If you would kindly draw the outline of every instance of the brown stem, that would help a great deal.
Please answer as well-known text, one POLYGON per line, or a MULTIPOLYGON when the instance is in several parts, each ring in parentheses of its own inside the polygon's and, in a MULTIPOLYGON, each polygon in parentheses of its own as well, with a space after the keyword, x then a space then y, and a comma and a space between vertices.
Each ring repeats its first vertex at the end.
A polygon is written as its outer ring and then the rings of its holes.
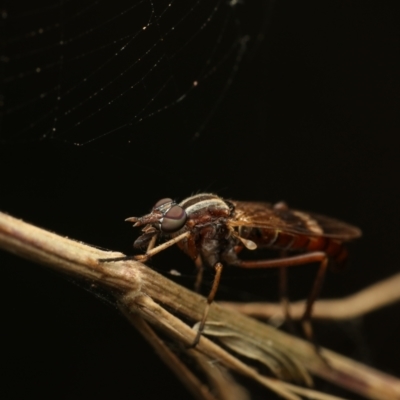
MULTIPOLYGON (((206 301, 203 297, 182 287, 160 275, 137 261, 103 262, 98 260, 123 256, 119 253, 103 251, 69 239, 64 238, 16 219, 10 216, 0 213, 0 248, 74 277, 97 283, 120 294, 120 299, 131 312, 135 312, 152 325, 183 345, 190 345, 197 333, 175 316, 182 316, 187 320, 195 322, 200 320, 203 314, 206 301), (173 311, 174 316, 165 310, 173 311)), ((311 344, 300 339, 281 332, 270 326, 213 303, 210 307, 205 332, 209 324, 219 324, 224 330, 224 335, 239 338, 242 349, 255 347, 264 354, 268 354, 272 351, 284 353, 287 360, 293 359, 293 365, 300 364, 313 374, 372 399, 400 399, 400 380, 324 349, 320 349, 323 358, 328 361, 330 367, 323 363, 311 344)), ((202 336, 197 347, 191 350, 199 352, 212 360, 216 360, 227 368, 257 381, 288 399, 299 399, 295 391, 283 382, 262 375, 210 340, 202 336)))

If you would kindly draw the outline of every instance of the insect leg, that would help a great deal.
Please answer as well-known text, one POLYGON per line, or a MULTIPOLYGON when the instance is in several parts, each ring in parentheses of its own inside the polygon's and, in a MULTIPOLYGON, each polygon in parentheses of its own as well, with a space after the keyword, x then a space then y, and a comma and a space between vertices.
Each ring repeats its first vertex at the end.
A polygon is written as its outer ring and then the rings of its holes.
POLYGON ((307 338, 312 342, 313 334, 310 319, 311 321, 312 307, 320 292, 325 274, 327 269, 328 261, 326 253, 319 251, 277 259, 267 260, 246 261, 240 260, 234 265, 244 268, 282 268, 286 269, 286 267, 298 266, 310 263, 314 263, 318 262, 320 265, 311 291, 307 301, 305 310, 302 319, 303 330, 307 338))
MULTIPOLYGON (((109 262, 124 261, 134 259, 136 259, 136 256, 122 256, 124 257, 120 257, 105 259, 99 259, 100 262, 109 262)), ((146 254, 152 249, 153 249, 157 239, 158 235, 158 233, 156 233, 151 239, 148 245, 146 252, 146 254)))
POLYGON ((146 250, 146 254, 151 250, 154 248, 156 241, 159 235, 157 234, 159 233, 155 234, 154 235, 151 239, 148 245, 146 250))
POLYGON ((198 256, 195 260, 195 266, 196 264, 197 272, 196 279, 194 287, 196 293, 200 293, 201 285, 202 284, 204 268, 203 263, 201 259, 202 258, 198 256))
POLYGON ((316 276, 314 280, 313 286, 306 303, 306 308, 303 315, 301 320, 302 324, 303 330, 307 338, 311 341, 313 340, 313 331, 311 321, 312 309, 313 305, 319 296, 322 287, 328 264, 328 259, 325 254, 325 258, 322 259, 316 276))
POLYGON ((248 268, 252 269, 257 268, 278 268, 287 267, 298 266, 311 263, 321 262, 327 257, 325 253, 320 251, 311 252, 287 257, 267 260, 241 260, 237 261, 234 265, 242 268, 248 268))
POLYGON ((286 320, 290 319, 289 304, 288 294, 287 273, 287 267, 283 267, 279 269, 280 276, 279 277, 279 288, 280 300, 284 311, 284 315, 285 319, 286 320))
MULTIPOLYGON (((280 301, 284 314, 284 318, 285 322, 290 330, 294 333, 294 326, 290 314, 290 302, 288 296, 287 268, 282 266, 279 270, 279 291, 280 301)), ((287 253, 283 250, 281 253, 281 258, 287 257, 287 253)), ((278 208, 282 203, 277 203, 273 208, 278 208)), ((287 208, 287 206, 284 202, 282 206, 287 208)))
MULTIPOLYGON (((134 257, 137 260, 143 262, 147 261, 149 258, 156 254, 173 245, 186 238, 191 235, 190 231, 187 231, 182 234, 177 236, 166 242, 161 244, 161 245, 152 248, 143 255, 138 255, 134 257)), ((150 241, 149 245, 149 247, 151 243, 150 241)))
POLYGON ((210 306, 214 299, 219 285, 222 272, 223 268, 222 264, 218 262, 214 267, 215 271, 215 275, 212 287, 209 294, 207 298, 207 302, 206 307, 204 311, 203 316, 200 322, 198 330, 194 341, 191 347, 195 347, 198 343, 200 339, 202 333, 204 329, 205 324, 210 308, 210 306))
POLYGON ((290 302, 288 294, 287 270, 287 267, 283 267, 279 269, 280 274, 279 279, 279 292, 281 305, 284 313, 284 320, 287 327, 292 333, 295 333, 296 331, 290 311, 290 302))

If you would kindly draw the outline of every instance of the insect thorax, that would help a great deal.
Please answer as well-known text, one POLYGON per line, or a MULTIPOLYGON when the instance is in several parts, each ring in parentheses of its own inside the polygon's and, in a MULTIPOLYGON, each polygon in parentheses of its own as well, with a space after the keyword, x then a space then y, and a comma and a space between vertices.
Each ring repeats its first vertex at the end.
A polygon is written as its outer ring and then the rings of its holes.
POLYGON ((221 255, 230 244, 230 239, 229 230, 227 222, 232 213, 232 207, 218 196, 211 194, 199 194, 186 199, 179 204, 186 212, 188 218, 188 222, 184 229, 192 231, 192 235, 186 240, 182 244, 181 248, 192 257, 200 256, 204 263, 213 266, 216 262, 220 261, 221 255))

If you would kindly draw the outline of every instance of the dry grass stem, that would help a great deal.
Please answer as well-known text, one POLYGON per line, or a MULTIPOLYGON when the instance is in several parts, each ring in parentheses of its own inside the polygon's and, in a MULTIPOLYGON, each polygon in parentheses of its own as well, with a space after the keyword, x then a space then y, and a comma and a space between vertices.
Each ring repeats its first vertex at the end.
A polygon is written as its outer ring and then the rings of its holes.
POLYGON ((125 316, 132 324, 152 346, 156 351, 159 356, 164 362, 167 365, 180 377, 182 382, 191 393, 195 399, 202 400, 218 400, 209 390, 208 386, 204 385, 174 353, 170 350, 146 321, 137 313, 132 313, 127 307, 120 303, 120 309, 125 316))
MULTIPOLYGON (((322 348, 321 353, 328 364, 322 361, 311 344, 218 304, 212 304, 207 320, 206 335, 214 339, 202 336, 196 348, 189 349, 196 335, 196 330, 183 321, 190 321, 191 325, 201 320, 206 302, 204 298, 174 283, 137 261, 103 262, 99 260, 123 256, 119 253, 103 251, 49 232, 0 213, 0 248, 64 273, 113 290, 117 297, 117 301, 126 316, 153 346, 196 398, 209 400, 229 398, 232 394, 223 387, 232 384, 235 374, 245 376, 274 391, 285 399, 298 400, 303 396, 310 396, 316 399, 333 399, 333 397, 305 389, 261 374, 243 360, 243 355, 271 366, 272 371, 281 369, 284 376, 307 383, 310 374, 318 376, 371 399, 388 400, 400 398, 400 380, 322 348), (194 360, 204 373, 207 383, 200 380, 181 359, 171 352, 160 337, 165 338, 181 348, 182 354, 194 360), (224 343, 225 348, 220 347, 219 343, 224 343)), ((246 399, 247 390, 237 385, 238 399, 246 399)))
MULTIPOLYGON (((345 298, 332 300, 318 300, 313 307, 313 319, 319 319, 342 320, 356 318, 394 303, 400 301, 400 273, 399 273, 345 298)), ((272 318, 284 319, 283 309, 280 304, 263 302, 243 303, 221 302, 220 304, 226 307, 233 309, 249 316, 264 319, 272 318)), ((305 301, 299 301, 290 303, 290 316, 294 319, 300 319, 304 313, 305 305, 305 301)))

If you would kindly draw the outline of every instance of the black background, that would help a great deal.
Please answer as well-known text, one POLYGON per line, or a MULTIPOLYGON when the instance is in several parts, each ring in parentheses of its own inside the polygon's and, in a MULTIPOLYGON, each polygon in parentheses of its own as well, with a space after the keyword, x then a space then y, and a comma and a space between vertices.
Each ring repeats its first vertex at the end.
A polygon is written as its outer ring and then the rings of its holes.
MULTIPOLYGON (((214 192, 224 197, 242 200, 287 201, 291 206, 340 218, 363 228, 364 238, 350 245, 351 265, 341 275, 329 274, 323 293, 323 297, 340 297, 354 292, 397 272, 400 254, 398 242, 399 212, 398 180, 400 171, 399 146, 399 12, 388 3, 364 2, 357 5, 344 1, 307 3, 278 1, 272 11, 263 42, 253 41, 236 77, 216 112, 198 138, 193 138, 194 128, 187 122, 198 110, 175 108, 142 124, 128 147, 125 136, 91 146, 80 147, 54 140, 1 143, 0 151, 0 206, 2 211, 63 235, 100 246, 129 253, 137 232, 123 222, 126 217, 144 214, 161 197, 172 197, 180 200, 198 191, 214 192)), ((118 313, 115 308, 67 280, 43 268, 1 252, 2 283, 1 386, 2 398, 27 398, 37 395, 43 398, 158 398, 161 393, 188 398, 180 384, 143 340, 118 313)), ((322 344, 395 375, 400 373, 398 338, 400 334, 399 305, 394 305, 348 325, 316 325, 322 344)), ((219 296, 277 300, 277 272, 257 274, 227 271, 219 296)), ((172 248, 152 262, 156 269, 178 269, 185 275, 180 282, 191 287, 194 270, 190 260, 172 248)), ((242 5, 241 30, 254 34, 265 20, 266 5, 258 1, 242 5)), ((291 290, 293 298, 305 296, 310 285, 314 269, 306 267, 292 273, 291 290)), ((219 96, 210 83, 204 90, 204 96, 219 96)))

